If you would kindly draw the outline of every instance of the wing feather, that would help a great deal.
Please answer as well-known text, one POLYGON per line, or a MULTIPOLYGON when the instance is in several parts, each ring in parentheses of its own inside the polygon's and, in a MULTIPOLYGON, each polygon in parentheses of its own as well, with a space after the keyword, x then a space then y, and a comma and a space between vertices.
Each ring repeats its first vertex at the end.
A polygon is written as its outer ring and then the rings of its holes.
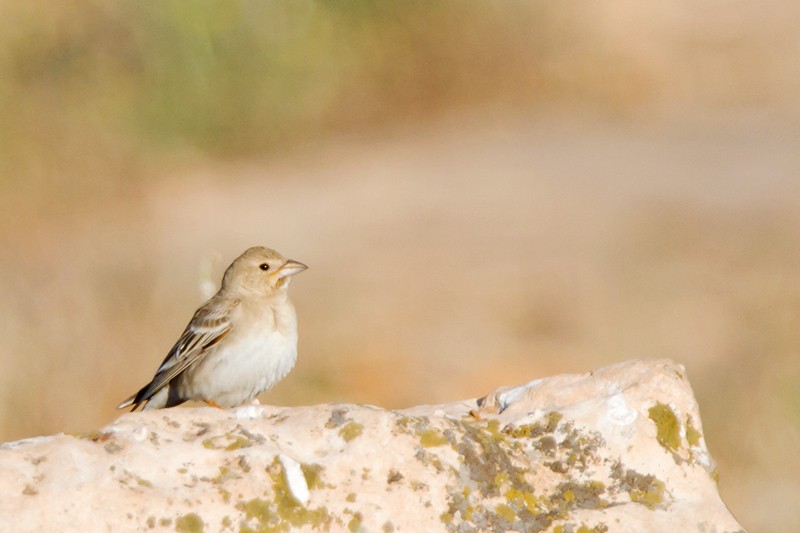
POLYGON ((135 407, 151 398, 160 390, 188 368, 203 358, 210 347, 214 346, 228 335, 232 329, 231 318, 231 313, 240 302, 239 300, 224 300, 217 298, 213 298, 197 310, 181 336, 169 352, 150 383, 144 387, 133 397, 120 404, 120 409, 131 405, 135 407))

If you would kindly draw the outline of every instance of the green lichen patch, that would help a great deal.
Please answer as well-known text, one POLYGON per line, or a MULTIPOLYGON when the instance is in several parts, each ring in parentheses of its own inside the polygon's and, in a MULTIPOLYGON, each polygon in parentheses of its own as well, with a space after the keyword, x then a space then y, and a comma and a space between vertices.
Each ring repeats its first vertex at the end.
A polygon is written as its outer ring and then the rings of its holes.
POLYGON ((702 433, 694 427, 691 416, 687 415, 686 424, 686 435, 687 441, 690 446, 698 446, 702 437, 702 433))
POLYGON ((204 439, 201 443, 204 448, 218 450, 223 449, 227 451, 231 451, 252 446, 253 444, 252 440, 247 436, 239 434, 228 433, 224 435, 218 435, 204 439))
POLYGON ((200 478, 204 481, 209 481, 216 485, 220 485, 231 479, 238 479, 242 477, 240 475, 227 465, 223 465, 219 467, 219 473, 216 477, 211 479, 205 478, 200 478))
POLYGON ((358 437, 363 433, 363 425, 355 421, 351 421, 339 429, 339 434, 345 442, 349 442, 358 437))
POLYGON ((195 513, 190 513, 177 518, 175 519, 175 530, 181 533, 202 533, 204 530, 204 523, 201 517, 195 513))
POLYGON ((149 481, 139 477, 137 477, 136 480, 137 484, 144 487, 151 488, 153 487, 153 484, 149 481))
POLYGON ((239 435, 230 443, 225 447, 225 450, 230 451, 248 447, 252 446, 252 441, 248 438, 244 436, 239 435))
MULTIPOLYGON (((600 434, 576 427, 573 421, 565 421, 561 413, 551 412, 534 424, 501 428, 498 419, 480 420, 468 419, 443 421, 453 427, 439 430, 459 456, 460 470, 455 472, 450 466, 442 468, 454 481, 447 495, 447 508, 439 518, 448 531, 544 531, 558 521, 568 520, 572 511, 580 509, 603 509, 610 505, 609 491, 604 483, 592 479, 592 472, 606 469, 598 450, 605 444, 600 434), (554 480, 547 485, 534 488, 531 481, 535 473, 530 470, 531 456, 544 455, 545 463, 562 478, 559 483, 551 474, 543 477, 554 480), (569 476, 574 471, 581 476, 569 476)), ((408 433, 418 435, 431 428, 426 420, 413 420, 403 425, 408 433)), ((435 451, 419 447, 416 458, 426 465, 434 466, 435 451)), ((573 533, 580 527, 575 523, 567 529, 573 533)))
POLYGON ((512 427, 506 427, 503 431, 513 438, 534 438, 555 432, 563 416, 560 412, 551 411, 541 420, 533 424, 529 424, 512 427))
POLYGON ((649 509, 653 510, 657 508, 663 508, 665 489, 665 484, 653 476, 645 476, 650 479, 645 479, 642 488, 634 488, 629 491, 630 498, 634 502, 643 504, 649 509))
POLYGON ((461 457, 461 471, 457 474, 464 482, 448 494, 448 509, 439 516, 449 531, 472 530, 517 531, 521 529, 535 531, 545 529, 552 521, 540 507, 534 489, 528 481, 528 450, 518 441, 501 432, 498 425, 462 421, 460 430, 452 432, 461 436, 454 446, 461 457))
POLYGON ((657 430, 657 440, 663 447, 669 451, 675 451, 681 446, 680 423, 674 411, 667 405, 659 402, 648 410, 649 418, 655 423, 657 430))
POLYGON ((245 519, 248 521, 256 520, 259 528, 263 528, 277 522, 277 516, 274 516, 270 511, 270 504, 266 500, 255 498, 239 504, 237 508, 245 513, 245 519))
MULTIPOLYGON (((316 529, 329 530, 332 520, 326 508, 322 507, 310 509, 298 502, 292 494, 285 480, 285 472, 277 456, 267 468, 267 472, 272 482, 273 495, 265 498, 255 498, 245 501, 240 501, 235 507, 244 515, 241 525, 240 532, 287 532, 303 526, 311 526, 316 529)), ((321 486, 320 480, 309 482, 309 476, 313 479, 314 474, 318 476, 321 466, 318 470, 316 465, 301 465, 309 485, 321 486)))
POLYGON ((134 482, 136 487, 151 488, 153 487, 153 484, 149 481, 140 477, 140 476, 127 470, 124 470, 121 476, 118 481, 122 484, 131 487, 134 482))
POLYGON ((305 507, 296 500, 288 487, 282 465, 276 457, 268 469, 268 473, 273 482, 274 499, 273 503, 280 522, 294 528, 309 525, 317 528, 325 526, 326 531, 330 526, 331 518, 326 508, 322 507, 311 509, 305 507))
POLYGON ((557 486, 555 491, 549 498, 551 510, 558 510, 561 517, 566 517, 571 510, 578 509, 602 509, 608 507, 609 503, 603 496, 606 492, 606 487, 602 482, 596 481, 588 481, 581 483, 573 481, 568 481, 557 486))
POLYGON ((333 488, 331 485, 327 485, 323 482, 321 477, 324 467, 318 464, 309 464, 301 463, 300 466, 305 478, 308 488, 313 490, 326 487, 333 488))

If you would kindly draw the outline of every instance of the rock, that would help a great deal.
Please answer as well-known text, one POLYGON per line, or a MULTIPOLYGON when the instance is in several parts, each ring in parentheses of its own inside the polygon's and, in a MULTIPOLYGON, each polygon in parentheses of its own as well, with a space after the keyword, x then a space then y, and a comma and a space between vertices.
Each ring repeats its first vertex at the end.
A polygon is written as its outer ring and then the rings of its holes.
POLYGON ((627 362, 579 375, 561 375, 494 391, 484 399, 391 411, 372 406, 339 404, 287 408, 251 405, 230 410, 183 408, 125 414, 95 434, 81 436, 57 435, 2 444, 0 453, 0 531, 127 531, 140 530, 215 531, 479 531, 667 531, 674 532, 743 530, 717 494, 715 465, 706 447, 697 406, 683 368, 668 360, 627 362))

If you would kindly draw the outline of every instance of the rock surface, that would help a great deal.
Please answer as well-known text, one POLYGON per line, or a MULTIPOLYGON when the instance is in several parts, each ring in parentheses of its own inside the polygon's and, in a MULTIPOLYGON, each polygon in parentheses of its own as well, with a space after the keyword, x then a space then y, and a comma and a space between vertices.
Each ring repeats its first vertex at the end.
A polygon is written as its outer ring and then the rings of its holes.
POLYGON ((698 408, 683 368, 668 360, 627 362, 579 375, 561 375, 495 391, 483 399, 392 411, 370 406, 338 404, 297 407, 246 406, 226 411, 210 408, 182 408, 126 414, 95 434, 78 437, 63 434, 2 444, 0 455, 0 531, 290 531, 552 531, 556 532, 625 531, 742 531, 718 495, 714 463, 705 445, 698 408))

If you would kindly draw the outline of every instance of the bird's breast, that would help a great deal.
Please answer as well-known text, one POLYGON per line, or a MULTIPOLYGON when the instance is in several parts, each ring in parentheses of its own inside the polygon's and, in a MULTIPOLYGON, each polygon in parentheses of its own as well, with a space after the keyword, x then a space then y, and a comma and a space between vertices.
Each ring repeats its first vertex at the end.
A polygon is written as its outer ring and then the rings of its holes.
POLYGON ((235 323, 229 335, 195 366, 187 370, 182 385, 184 396, 213 401, 224 408, 242 404, 269 389, 288 374, 294 366, 297 356, 297 329, 292 308, 291 314, 275 313, 268 314, 239 327, 235 323))

